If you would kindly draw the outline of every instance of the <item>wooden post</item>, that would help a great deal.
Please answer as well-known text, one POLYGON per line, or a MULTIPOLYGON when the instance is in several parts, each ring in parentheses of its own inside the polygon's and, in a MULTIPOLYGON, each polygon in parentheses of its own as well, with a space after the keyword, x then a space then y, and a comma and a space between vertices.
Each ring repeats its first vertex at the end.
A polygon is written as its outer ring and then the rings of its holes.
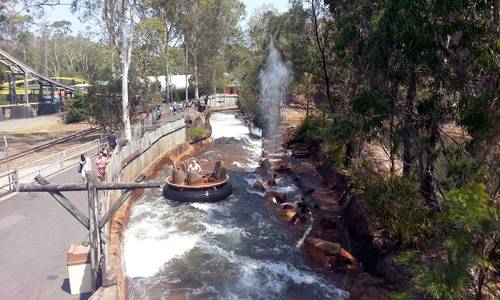
MULTIPOLYGON (((79 211, 77 207, 67 199, 59 192, 55 191, 49 192, 49 194, 74 217, 86 228, 89 229, 89 220, 83 213, 79 211)), ((39 175, 35 177, 35 181, 39 183, 41 185, 48 185, 49 183, 46 179, 39 175)))
POLYGON ((104 226, 111 218, 118 209, 122 206, 125 201, 127 201, 130 196, 133 192, 133 190, 128 190, 122 194, 119 198, 113 205, 101 218, 99 222, 99 227, 101 230, 104 226))
POLYGON ((89 220, 89 240, 90 248, 91 270, 91 276, 92 292, 95 292, 97 289, 97 276, 99 269, 100 250, 101 246, 99 236, 97 203, 98 197, 96 186, 95 187, 96 180, 95 176, 88 176, 88 198, 89 220))

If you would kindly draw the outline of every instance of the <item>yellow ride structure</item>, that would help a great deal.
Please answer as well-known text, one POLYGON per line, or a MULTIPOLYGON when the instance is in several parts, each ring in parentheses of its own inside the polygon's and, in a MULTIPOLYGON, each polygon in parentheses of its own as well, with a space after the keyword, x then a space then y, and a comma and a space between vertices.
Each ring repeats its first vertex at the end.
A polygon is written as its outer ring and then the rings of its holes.
MULTIPOLYGON (((66 84, 69 86, 79 89, 85 88, 90 86, 89 81, 84 79, 72 77, 50 77, 50 79, 66 84)), ((28 85, 27 94, 38 93, 40 88, 38 83, 38 79, 31 78, 27 80, 28 85)), ((25 95, 25 90, 24 86, 25 82, 23 78, 22 80, 17 80, 13 83, 16 85, 16 95, 25 95)), ((6 95, 10 94, 9 87, 9 82, 4 83, 0 84, 0 95, 6 95)))

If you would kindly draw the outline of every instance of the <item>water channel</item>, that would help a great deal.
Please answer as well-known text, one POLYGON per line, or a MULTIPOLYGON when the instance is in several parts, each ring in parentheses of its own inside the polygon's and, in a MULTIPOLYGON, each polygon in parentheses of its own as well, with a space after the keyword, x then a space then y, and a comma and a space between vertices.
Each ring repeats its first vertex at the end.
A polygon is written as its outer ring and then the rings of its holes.
MULTIPOLYGON (((258 164, 261 153, 261 139, 250 132, 241 120, 237 119, 235 113, 214 113, 211 118, 214 143, 197 156, 206 166, 216 160, 223 160, 230 173, 234 194, 222 202, 211 204, 199 203, 183 204, 164 199, 160 190, 149 190, 134 206, 124 240, 124 257, 129 299, 344 299, 348 298, 348 294, 337 286, 333 280, 310 265, 302 250, 296 246, 305 229, 287 224, 281 219, 274 206, 263 199, 263 195, 252 188, 253 184, 259 177, 254 171, 258 164)), ((292 182, 278 182, 278 189, 289 191, 296 189, 292 182)))

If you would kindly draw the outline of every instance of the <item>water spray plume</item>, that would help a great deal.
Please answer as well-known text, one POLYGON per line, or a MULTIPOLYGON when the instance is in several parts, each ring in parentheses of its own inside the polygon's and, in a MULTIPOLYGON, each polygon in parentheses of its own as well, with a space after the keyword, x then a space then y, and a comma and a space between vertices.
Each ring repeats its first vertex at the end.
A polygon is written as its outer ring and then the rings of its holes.
POLYGON ((259 106, 264 123, 264 130, 263 134, 264 140, 264 150, 268 153, 275 153, 281 141, 279 132, 279 128, 281 121, 281 111, 286 99, 288 86, 291 80, 291 72, 283 61, 282 57, 275 47, 273 39, 270 40, 269 52, 264 69, 262 69, 259 75, 260 87, 261 88, 259 106))

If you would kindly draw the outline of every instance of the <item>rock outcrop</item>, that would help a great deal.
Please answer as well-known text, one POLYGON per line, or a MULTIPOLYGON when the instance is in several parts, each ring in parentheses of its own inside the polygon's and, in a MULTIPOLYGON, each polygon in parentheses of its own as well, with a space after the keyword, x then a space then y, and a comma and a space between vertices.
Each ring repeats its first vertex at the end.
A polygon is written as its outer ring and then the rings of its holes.
POLYGON ((331 242, 317 238, 307 237, 304 242, 304 248, 313 262, 321 267, 341 272, 352 271, 359 271, 359 263, 349 252, 342 248, 340 244, 331 242))
POLYGON ((350 291, 350 300, 387 300, 391 299, 390 292, 384 285, 384 280, 366 273, 360 273, 356 278, 354 283, 350 291))

